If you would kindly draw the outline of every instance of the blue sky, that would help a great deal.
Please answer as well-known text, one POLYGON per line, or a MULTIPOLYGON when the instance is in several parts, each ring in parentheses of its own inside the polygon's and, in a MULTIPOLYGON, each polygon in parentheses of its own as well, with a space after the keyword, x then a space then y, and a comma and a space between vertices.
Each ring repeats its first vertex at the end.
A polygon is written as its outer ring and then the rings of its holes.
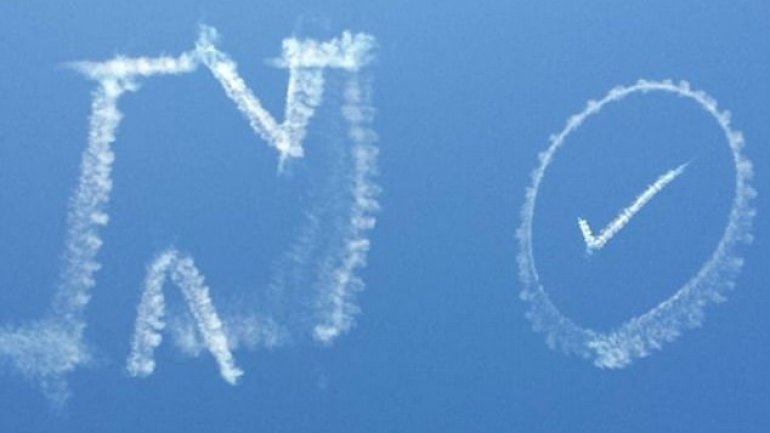
MULTIPOLYGON (((355 268, 365 287, 351 299, 361 311, 352 327, 329 345, 312 338, 321 291, 313 283, 344 240, 351 185, 349 122, 340 116, 349 73, 329 71, 322 101, 303 141, 307 154, 277 175, 278 153, 255 133, 209 71, 146 79, 139 91, 121 97, 119 107, 125 117, 117 133, 109 225, 101 230, 100 270, 83 318, 91 362, 66 375, 71 397, 57 409, 41 391, 38 381, 21 376, 5 357, 0 365, 0 431, 38 432, 473 431, 532 432, 767 431, 768 425, 770 338, 766 202, 770 60, 763 45, 770 8, 765 2, 529 2, 361 2, 347 1, 105 2, 77 0, 64 9, 53 1, 0 1, 0 260, 0 327, 25 326, 45 315, 61 277, 69 198, 77 186, 95 83, 67 67, 67 62, 127 56, 175 56, 193 48, 201 24, 214 25, 222 37, 217 46, 238 63, 238 70, 269 113, 282 120, 288 72, 265 61, 281 56, 281 40, 290 37, 330 40, 346 30, 374 35, 376 58, 361 70, 362 88, 370 89, 379 158, 377 226, 365 235, 371 244, 366 267, 355 268), (563 129, 567 118, 617 85, 632 85, 638 78, 686 80, 732 112, 732 127, 744 133, 758 191, 752 245, 738 249, 746 263, 725 303, 707 306, 704 324, 621 370, 599 370, 588 360, 549 349, 525 315, 530 306, 521 300, 516 235, 526 186, 550 135, 563 129), (272 317, 286 330, 279 344, 233 349, 244 376, 236 387, 224 382, 210 353, 188 357, 169 332, 155 354, 156 370, 147 378, 134 378, 125 370, 147 267, 154 257, 171 246, 194 258, 221 317, 272 317), (286 251, 299 239, 316 239, 304 262, 286 251), (307 219, 320 221, 313 238, 307 219)), ((533 246, 541 281, 562 313, 583 326, 605 331, 654 307, 692 277, 721 239, 734 191, 730 152, 714 120, 692 102, 666 94, 635 95, 605 108, 569 137, 543 178, 534 219, 533 246), (691 164, 602 249, 588 256, 576 222, 582 216, 598 231, 659 175, 689 160, 691 164)), ((189 320, 181 290, 165 285, 169 319, 189 320)))

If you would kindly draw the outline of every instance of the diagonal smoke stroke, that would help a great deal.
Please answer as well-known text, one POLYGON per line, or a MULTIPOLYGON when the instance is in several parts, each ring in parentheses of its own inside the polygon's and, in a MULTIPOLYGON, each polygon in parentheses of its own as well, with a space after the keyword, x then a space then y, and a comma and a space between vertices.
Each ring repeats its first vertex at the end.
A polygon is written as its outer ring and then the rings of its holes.
POLYGON ((590 253, 601 248, 621 230, 622 230, 629 221, 651 200, 670 183, 683 173, 689 163, 685 163, 661 175, 656 181, 651 184, 629 205, 620 212, 618 216, 609 223, 598 235, 594 236, 587 221, 582 218, 578 218, 578 224, 586 244, 587 250, 590 253))
POLYGON ((307 124, 314 114, 322 99, 324 83, 323 69, 331 67, 351 70, 355 70, 364 64, 366 60, 364 56, 371 46, 371 39, 368 35, 344 33, 341 38, 322 43, 292 39, 284 41, 283 58, 275 62, 276 66, 288 67, 289 71, 284 122, 279 124, 262 105, 237 72, 237 65, 229 56, 217 49, 216 44, 219 36, 214 28, 203 26, 195 50, 198 58, 205 64, 222 86, 225 92, 247 119, 255 132, 274 147, 280 154, 279 171, 287 159, 302 157, 304 153, 302 142, 305 137, 307 124))
POLYGON ((520 297, 531 305, 527 315, 536 331, 543 332, 549 346, 592 359, 596 366, 604 368, 622 368, 628 366, 634 359, 648 356, 655 350, 660 350, 665 343, 673 341, 686 329, 699 326, 703 320, 705 306, 724 300, 724 293, 734 287, 736 278, 744 262, 738 255, 738 247, 752 241, 752 222, 755 212, 750 203, 756 194, 751 184, 753 173, 752 165, 743 152, 745 142, 742 134, 731 127, 729 111, 719 111, 715 100, 702 91, 693 90, 687 82, 641 80, 632 85, 614 87, 602 100, 589 102, 583 111, 569 118, 564 129, 551 138, 549 147, 539 155, 540 165, 532 172, 532 184, 526 191, 524 203, 521 210, 521 224, 517 232, 519 247, 518 262, 520 278, 524 286, 520 297), (713 253, 691 279, 669 298, 645 313, 630 319, 611 331, 605 333, 582 327, 563 315, 553 303, 539 279, 533 253, 532 230, 538 190, 547 169, 559 148, 563 146, 568 136, 576 130, 591 116, 598 113, 608 104, 620 101, 632 94, 658 92, 676 95, 693 101, 714 119, 722 131, 730 149, 735 167, 735 192, 727 225, 713 253))

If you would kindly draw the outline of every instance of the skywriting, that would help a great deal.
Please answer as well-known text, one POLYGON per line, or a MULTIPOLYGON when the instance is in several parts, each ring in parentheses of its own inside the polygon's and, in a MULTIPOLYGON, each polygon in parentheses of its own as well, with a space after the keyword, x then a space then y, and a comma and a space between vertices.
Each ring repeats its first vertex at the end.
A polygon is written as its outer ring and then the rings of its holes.
POLYGON ((69 394, 65 375, 91 362, 91 350, 84 336, 86 325, 84 311, 97 285, 98 257, 103 242, 99 231, 109 223, 107 207, 112 189, 111 170, 117 158, 111 145, 119 139, 118 128, 124 117, 117 104, 125 93, 140 91, 142 82, 155 76, 190 74, 205 66, 246 119, 255 133, 278 152, 278 175, 291 159, 302 158, 306 127, 323 99, 326 76, 335 72, 334 79, 343 80, 343 103, 338 113, 349 125, 339 156, 347 175, 334 177, 334 197, 322 198, 344 203, 330 215, 313 215, 311 210, 307 220, 326 227, 312 227, 314 231, 324 230, 324 239, 299 239, 291 251, 294 256, 308 256, 321 240, 324 247, 302 265, 316 269, 311 281, 305 281, 316 297, 311 329, 291 329, 269 317, 227 317, 218 312, 212 292, 192 257, 171 247, 157 255, 148 267, 126 369, 133 376, 149 376, 155 368, 154 349, 161 344, 166 326, 164 291, 173 285, 180 290, 194 324, 187 327, 182 319, 173 334, 192 355, 205 348, 215 358, 223 379, 233 385, 244 372, 237 365, 233 352, 237 347, 276 346, 293 333, 311 334, 319 343, 329 344, 351 327, 355 313, 354 294, 364 286, 355 271, 365 264, 370 243, 367 236, 375 224, 374 213, 378 210, 376 176, 376 136, 370 126, 374 114, 369 101, 371 91, 361 71, 373 56, 374 40, 370 35, 345 32, 338 38, 325 41, 285 39, 282 56, 273 65, 289 70, 284 119, 280 124, 263 106, 239 74, 236 63, 216 46, 218 35, 213 27, 202 26, 194 49, 175 57, 117 57, 103 62, 81 61, 70 65, 98 84, 93 96, 88 145, 83 155, 78 185, 70 201, 64 263, 59 286, 47 316, 30 324, 3 327, 0 331, 0 359, 11 363, 20 374, 36 381, 54 402, 63 402, 69 394))

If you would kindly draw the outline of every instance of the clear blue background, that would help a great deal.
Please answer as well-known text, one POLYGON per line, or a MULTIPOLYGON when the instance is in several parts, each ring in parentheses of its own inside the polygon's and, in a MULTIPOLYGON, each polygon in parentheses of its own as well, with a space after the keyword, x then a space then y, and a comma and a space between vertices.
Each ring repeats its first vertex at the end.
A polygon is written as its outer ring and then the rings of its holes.
MULTIPOLYGON (((88 339, 98 350, 98 365, 71 375, 74 397, 58 415, 36 389, 13 375, 0 378, 0 432, 430 432, 554 432, 767 431, 770 426, 770 340, 767 206, 770 74, 767 45, 770 4, 764 1, 444 1, 289 1, 131 2, 0 0, 0 321, 11 324, 40 316, 50 300, 65 229, 66 200, 74 186, 86 134, 92 84, 61 65, 66 61, 126 55, 174 54, 191 47, 200 21, 217 27, 250 84, 274 114, 282 110, 286 72, 266 67, 263 60, 278 55, 281 39, 292 34, 325 38, 346 29, 372 33, 379 41, 374 87, 381 152, 382 212, 375 232, 357 326, 329 349, 300 344, 281 350, 236 353, 247 374, 237 388, 224 384, 209 357, 185 358, 168 345, 160 350, 157 374, 146 380, 130 379, 122 370, 144 267, 152 254, 171 243, 194 253, 218 296, 236 295, 269 278, 270 262, 290 234, 273 230, 302 203, 282 200, 299 192, 276 181, 274 153, 252 135, 209 75, 154 80, 122 106, 127 116, 118 140, 111 224, 104 232, 103 269, 88 313, 88 339), (733 112, 734 126, 745 132, 760 191, 754 244, 745 251, 746 267, 727 303, 708 310, 706 323, 653 356, 620 371, 605 371, 548 349, 524 317, 526 306, 518 300, 515 231, 525 186, 548 137, 589 99, 642 77, 687 79, 733 112)), ((603 329, 642 312, 674 291, 709 253, 723 226, 731 194, 728 155, 712 122, 693 105, 667 96, 648 96, 610 107, 575 134, 547 174, 536 218, 535 245, 539 269, 557 304, 578 321, 603 329), (689 171, 650 204, 599 257, 585 258, 574 220, 580 214, 600 228, 659 174, 694 157, 689 171)))

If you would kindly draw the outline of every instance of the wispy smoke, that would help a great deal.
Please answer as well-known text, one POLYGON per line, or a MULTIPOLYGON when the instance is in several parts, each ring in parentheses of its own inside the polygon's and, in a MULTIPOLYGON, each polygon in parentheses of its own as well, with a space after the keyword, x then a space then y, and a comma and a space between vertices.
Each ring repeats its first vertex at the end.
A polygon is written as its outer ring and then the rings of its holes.
POLYGON ((342 108, 342 114, 349 123, 349 137, 354 144, 352 151, 353 169, 351 193, 353 197, 353 204, 350 212, 348 226, 344 234, 343 249, 338 256, 333 258, 334 265, 321 275, 322 297, 319 302, 320 323, 315 326, 314 337, 321 342, 329 344, 336 337, 350 328, 354 315, 358 312, 358 308, 352 301, 352 296, 363 284, 355 274, 356 269, 364 265, 370 245, 368 233, 374 226, 376 221, 373 215, 380 207, 376 199, 379 189, 372 179, 377 173, 376 159, 378 151, 374 144, 378 138, 370 126, 373 119, 373 109, 370 105, 368 88, 361 87, 360 81, 355 77, 349 81, 345 94, 345 104, 342 108))

